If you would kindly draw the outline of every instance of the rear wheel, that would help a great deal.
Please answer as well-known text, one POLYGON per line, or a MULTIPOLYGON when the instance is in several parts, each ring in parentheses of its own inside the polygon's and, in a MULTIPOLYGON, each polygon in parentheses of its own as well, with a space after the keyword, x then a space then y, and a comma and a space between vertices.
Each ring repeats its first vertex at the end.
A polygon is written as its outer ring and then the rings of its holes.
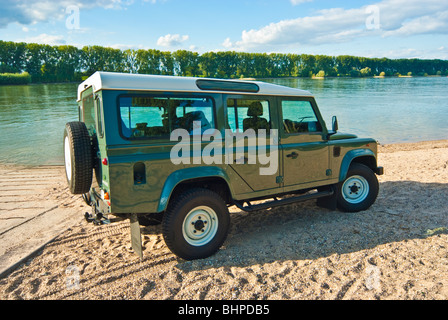
POLYGON ((83 122, 70 122, 65 125, 63 144, 64 146, 64 160, 66 176, 70 191, 74 194, 84 194, 89 192, 92 181, 93 172, 92 151, 90 137, 87 128, 83 122))
POLYGON ((337 200, 339 209, 343 211, 352 212, 367 210, 376 200, 379 190, 379 185, 375 173, 368 167, 358 163, 353 163, 349 168, 346 179, 338 184, 338 195, 337 200))
POLYGON ((164 217, 163 224, 163 235, 166 243, 172 252, 181 258, 188 260, 199 259, 208 257, 217 252, 225 240, 228 232, 230 221, 229 213, 226 204, 219 195, 214 192, 207 189, 193 189, 182 194, 170 205, 164 217))

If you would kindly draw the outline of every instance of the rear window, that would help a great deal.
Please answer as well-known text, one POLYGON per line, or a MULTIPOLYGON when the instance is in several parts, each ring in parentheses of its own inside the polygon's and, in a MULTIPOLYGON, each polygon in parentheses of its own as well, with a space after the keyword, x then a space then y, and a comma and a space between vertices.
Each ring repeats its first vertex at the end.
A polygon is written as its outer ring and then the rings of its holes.
POLYGON ((208 129, 215 128, 215 121, 213 104, 213 100, 207 97, 201 98, 177 97, 141 96, 123 96, 119 98, 119 110, 122 136, 128 139, 143 139, 159 137, 169 137, 172 131, 176 129, 184 129, 193 135, 193 123, 196 121, 200 122, 201 128, 201 133, 208 129))

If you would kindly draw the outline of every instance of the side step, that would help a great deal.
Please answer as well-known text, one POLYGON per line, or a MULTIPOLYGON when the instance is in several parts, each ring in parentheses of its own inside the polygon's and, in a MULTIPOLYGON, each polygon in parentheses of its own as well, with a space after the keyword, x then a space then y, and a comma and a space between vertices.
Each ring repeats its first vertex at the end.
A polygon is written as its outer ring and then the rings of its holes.
POLYGON ((336 194, 334 188, 329 189, 331 190, 325 190, 316 192, 294 197, 284 199, 280 200, 275 199, 272 201, 255 205, 251 205, 249 201, 240 201, 233 200, 233 203, 240 209, 244 211, 251 212, 266 209, 283 205, 290 204, 298 202, 303 201, 328 197, 329 198, 336 194), (245 206, 244 205, 245 202, 249 205, 245 206))

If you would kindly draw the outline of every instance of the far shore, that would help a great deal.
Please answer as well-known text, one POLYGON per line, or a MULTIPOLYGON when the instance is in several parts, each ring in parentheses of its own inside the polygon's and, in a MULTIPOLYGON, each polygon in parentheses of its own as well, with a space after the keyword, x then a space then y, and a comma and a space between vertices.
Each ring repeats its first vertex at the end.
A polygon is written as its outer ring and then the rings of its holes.
MULTIPOLYGON (((321 77, 317 76, 307 77, 293 77, 295 76, 287 77, 278 77, 256 78, 249 77, 245 78, 225 78, 230 80, 255 81, 260 80, 287 79, 309 79, 313 80, 336 79, 372 79, 403 78, 437 78, 448 77, 448 76, 438 75, 416 76, 412 75, 412 76, 403 75, 391 76, 384 76, 375 75, 371 76, 361 77, 339 76, 334 77, 332 76, 327 76, 321 77)), ((0 86, 17 86, 40 85, 65 84, 79 84, 83 81, 76 82, 78 81, 72 81, 68 82, 35 82, 19 84, 0 84, 0 86)))
POLYGON ((415 75, 411 76, 398 75, 396 76, 388 76, 372 75, 374 76, 361 77, 339 76, 333 77, 335 76, 328 76, 320 77, 316 76, 310 77, 277 77, 279 78, 274 77, 260 78, 252 78, 234 79, 237 80, 265 80, 286 79, 307 79, 314 80, 337 79, 381 79, 404 78, 442 78, 447 77, 448 79, 448 76, 438 75, 416 76, 415 75))

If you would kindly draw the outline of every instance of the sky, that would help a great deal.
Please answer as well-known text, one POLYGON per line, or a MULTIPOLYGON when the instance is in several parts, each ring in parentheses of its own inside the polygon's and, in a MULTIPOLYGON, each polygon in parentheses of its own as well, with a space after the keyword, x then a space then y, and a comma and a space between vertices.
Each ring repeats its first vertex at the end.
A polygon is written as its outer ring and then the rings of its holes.
POLYGON ((8 41, 76 46, 97 45, 123 49, 156 49, 165 51, 188 50, 202 53, 212 51, 235 51, 252 52, 336 55, 351 55, 369 57, 440 59, 448 60, 448 0, 378 0, 366 1, 343 0, 139 0, 0 0, 0 40, 8 41))

